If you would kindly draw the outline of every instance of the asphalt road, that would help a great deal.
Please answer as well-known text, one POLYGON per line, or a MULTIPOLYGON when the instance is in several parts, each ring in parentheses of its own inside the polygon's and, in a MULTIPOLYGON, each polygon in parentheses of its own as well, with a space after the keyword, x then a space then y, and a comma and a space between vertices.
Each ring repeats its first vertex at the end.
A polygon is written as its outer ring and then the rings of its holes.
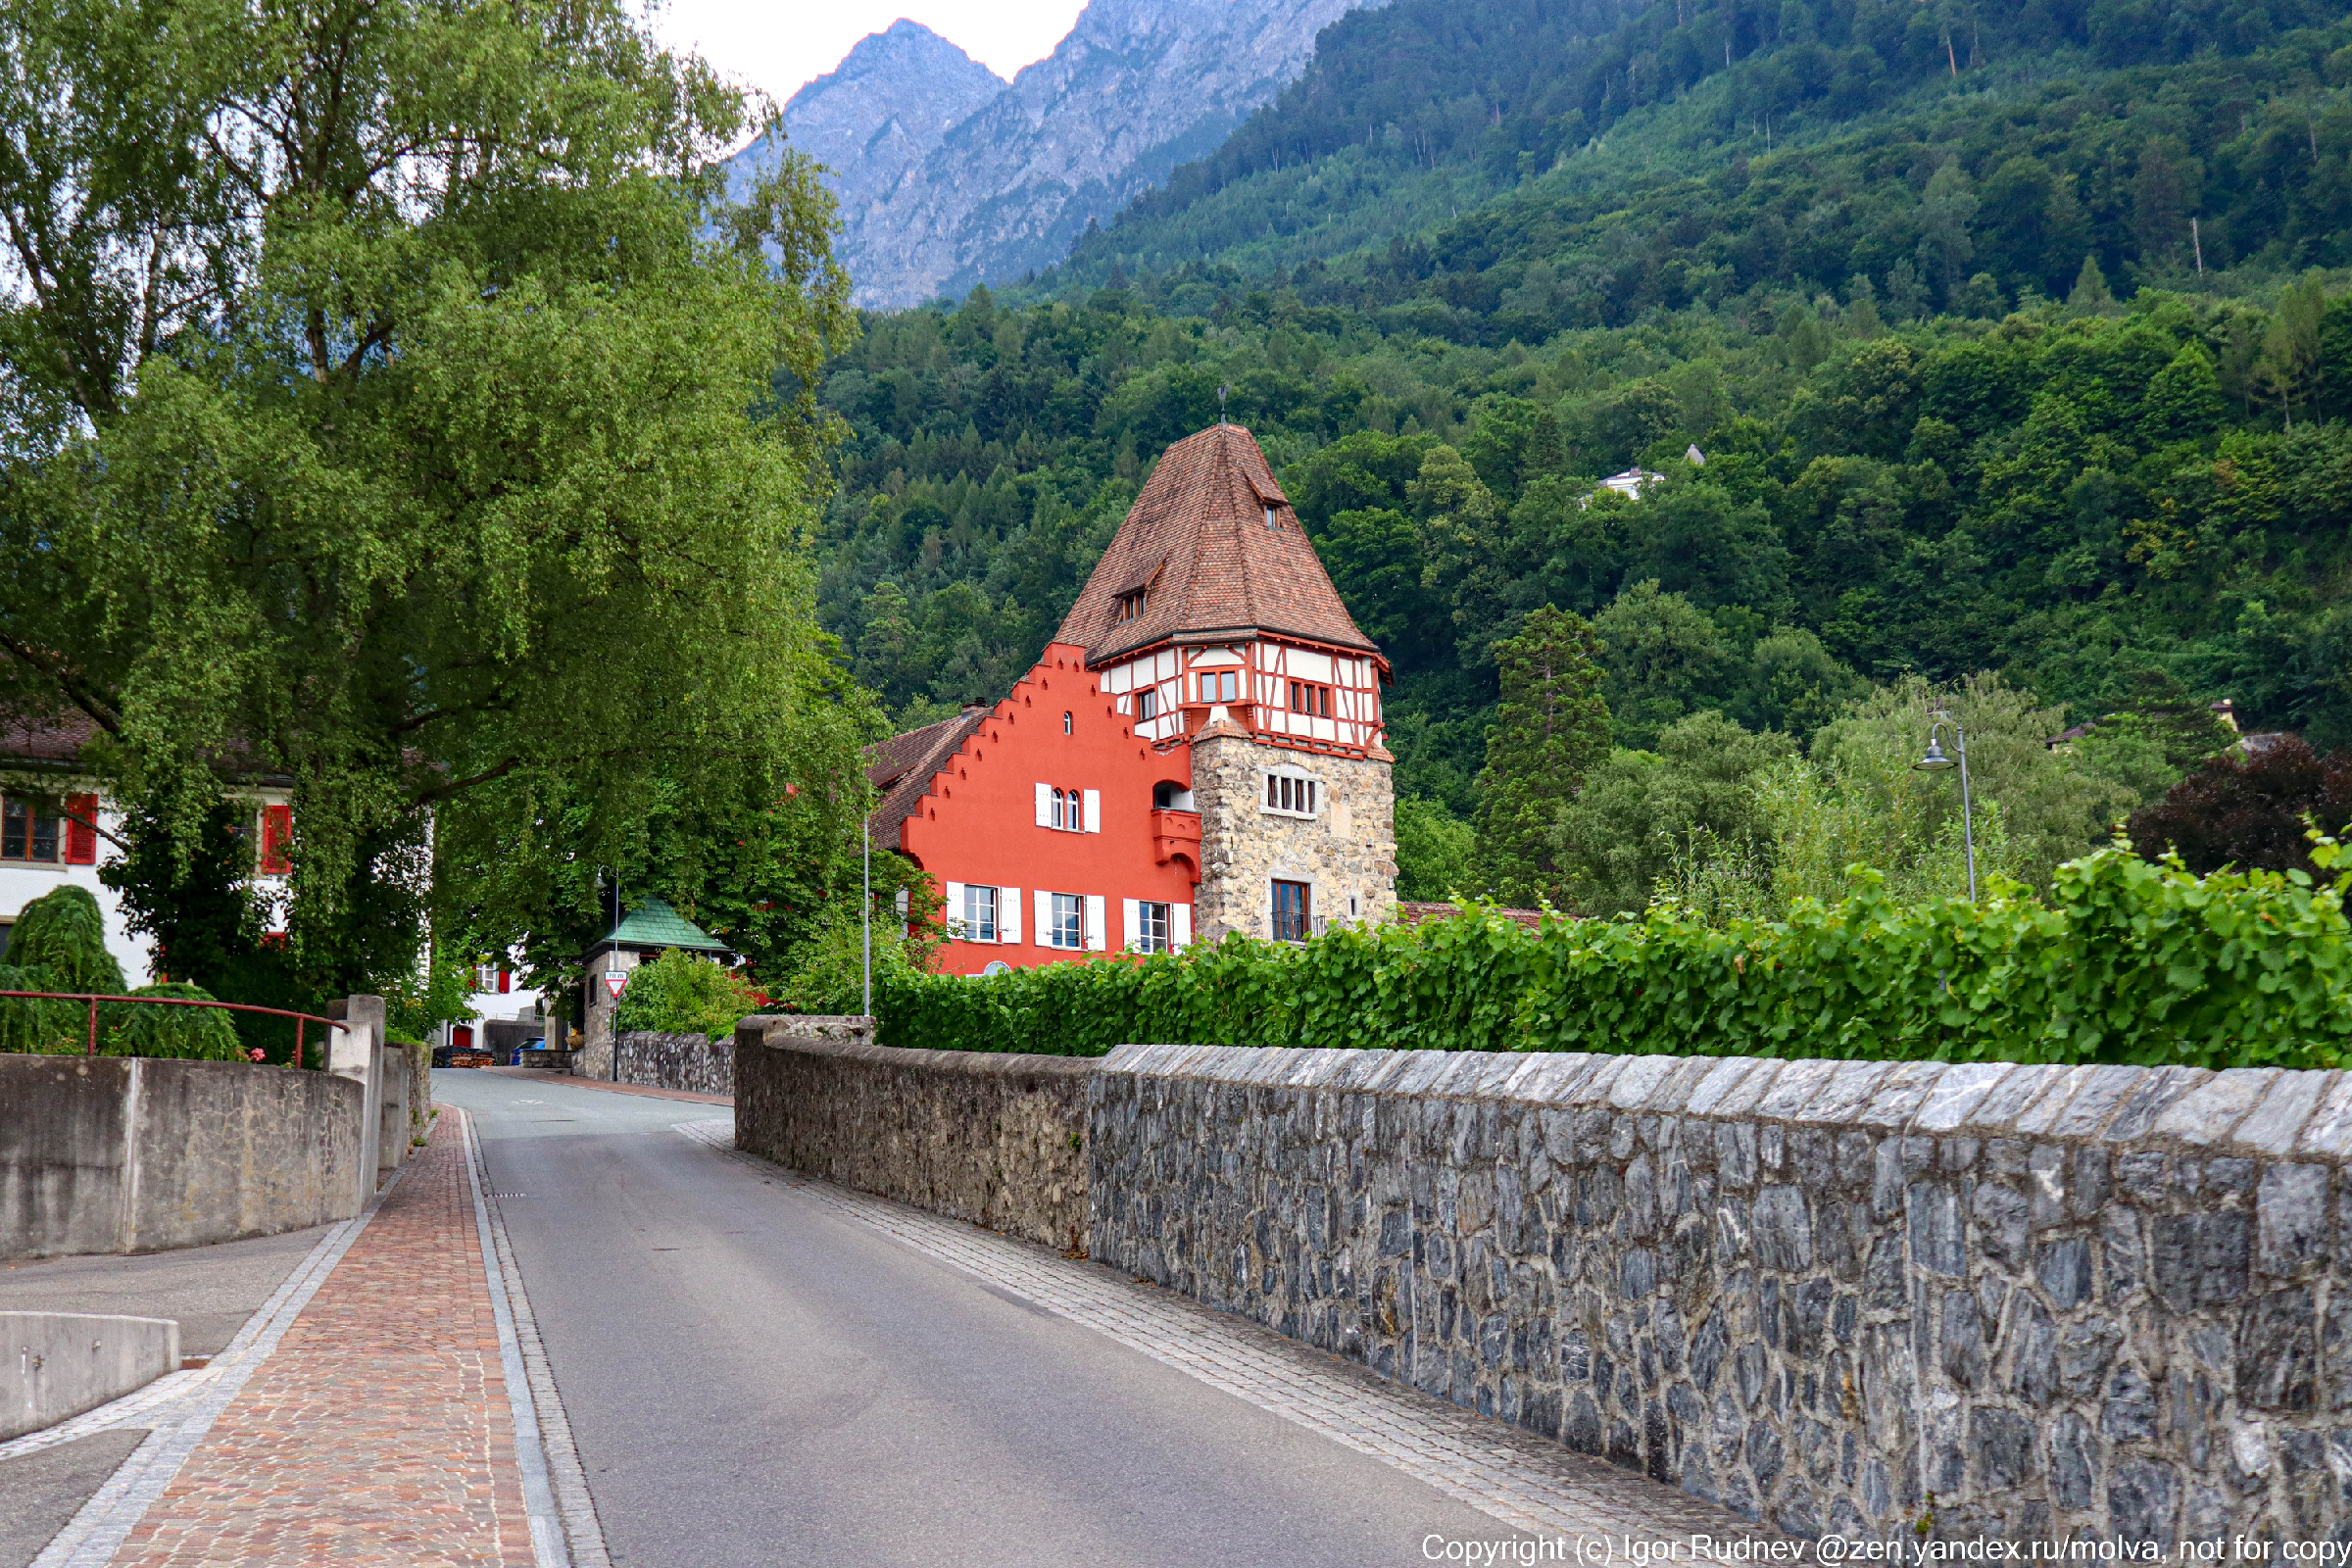
POLYGON ((490 1179, 500 1202, 613 1561, 620 1568, 720 1568, 786 1563, 1049 1568, 1370 1566, 1423 1561, 1426 1537, 1493 1542, 1509 1531, 1415 1479, 1236 1398, 933 1258, 669 1129, 715 1113, 710 1107, 480 1073, 436 1071, 435 1098, 472 1112, 490 1179))

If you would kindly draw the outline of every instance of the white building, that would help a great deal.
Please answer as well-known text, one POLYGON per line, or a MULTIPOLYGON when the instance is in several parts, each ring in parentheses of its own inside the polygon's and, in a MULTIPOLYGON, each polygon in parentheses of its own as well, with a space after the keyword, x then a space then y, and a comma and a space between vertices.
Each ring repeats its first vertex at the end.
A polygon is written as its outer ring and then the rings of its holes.
MULTIPOLYGON (((74 716, 52 724, 0 724, 0 961, 6 961, 6 941, 24 906, 64 884, 83 886, 95 897, 104 915, 107 943, 131 989, 154 983, 156 965, 150 944, 130 931, 118 896, 100 882, 99 870, 122 854, 122 815, 101 793, 79 759, 94 733, 87 719, 74 716)), ((242 830, 257 847, 257 871, 251 882, 262 893, 270 930, 282 933, 291 838, 290 792, 285 782, 265 780, 230 794, 242 812, 242 830)))

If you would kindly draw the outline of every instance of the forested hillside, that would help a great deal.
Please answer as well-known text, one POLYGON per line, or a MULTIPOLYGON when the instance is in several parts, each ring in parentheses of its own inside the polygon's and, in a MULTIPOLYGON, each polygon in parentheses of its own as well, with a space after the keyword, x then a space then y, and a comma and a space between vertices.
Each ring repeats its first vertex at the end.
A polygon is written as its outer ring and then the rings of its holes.
MULTIPOLYGON (((1159 449, 1217 416, 1216 388, 1268 448, 1350 607, 1397 665, 1391 710, 1400 790, 1467 818, 1494 696, 1491 646, 1546 602, 1596 619, 1620 747, 1689 757, 1695 712, 1739 726, 1706 752, 1803 744, 1877 685, 1991 670, 2027 693, 2015 724, 2186 710, 2229 697, 2247 727, 2300 729, 2324 747, 2352 741, 2344 534, 2351 502, 2352 319, 2338 268, 2352 224, 2352 25, 2317 7, 2039 6, 2001 22, 1930 6, 1654 7, 1596 45, 1571 46, 1583 15, 1408 1, 1328 28, 1316 66, 1279 104, 1021 297, 875 317, 824 388, 851 427, 825 530, 824 611, 863 677, 908 717, 996 695, 1049 635, 1159 449), (1342 216, 1414 180, 1484 181, 1493 199, 1426 228, 1323 260, 1310 220, 1287 253, 1279 201, 1354 169, 1372 183, 1324 193, 1342 216), (1451 12, 1451 37, 1412 113, 1411 44, 1451 12), (1638 462, 1664 476, 1642 500, 1592 499, 1592 480, 1638 462), (1398 76, 1376 127, 1341 89, 1398 76), (1530 38, 1572 57, 1547 75, 1510 49, 1530 38), (1338 47, 1353 37, 1385 49, 1381 70, 1338 47), (1245 243, 1215 228, 1242 214, 1245 243)), ((2096 809, 2125 809, 2153 787, 2145 777, 2096 809)))

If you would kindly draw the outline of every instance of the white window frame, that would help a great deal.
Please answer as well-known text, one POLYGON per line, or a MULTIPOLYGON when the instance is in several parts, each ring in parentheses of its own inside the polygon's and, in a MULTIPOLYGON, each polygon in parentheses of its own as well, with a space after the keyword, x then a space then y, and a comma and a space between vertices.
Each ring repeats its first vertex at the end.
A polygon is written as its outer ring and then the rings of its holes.
POLYGON ((1259 770, 1258 803, 1260 812, 1301 820, 1317 820, 1329 803, 1328 787, 1316 775, 1301 768, 1290 766, 1277 766, 1259 770), (1280 797, 1276 780, 1291 780, 1296 801, 1296 789, 1302 784, 1311 788, 1308 807, 1302 808, 1274 804, 1280 797))
POLYGON ((1170 952, 1173 945, 1173 904, 1155 901, 1129 899, 1123 901, 1123 951, 1147 954, 1170 952))
POLYGON ((1076 788, 1065 789, 1043 782, 1035 784, 1037 825, 1054 831, 1095 833, 1102 832, 1101 791, 1076 788))
POLYGON ((1036 894, 1039 905, 1038 946, 1056 951, 1084 951, 1086 935, 1086 900, 1084 896, 1041 890, 1036 894), (1069 940, 1062 940, 1066 930, 1069 940))
POLYGON ((963 888, 962 914, 964 940, 992 944, 1002 942, 1002 927, 998 912, 1002 900, 1002 891, 995 886, 980 884, 966 884, 963 888))

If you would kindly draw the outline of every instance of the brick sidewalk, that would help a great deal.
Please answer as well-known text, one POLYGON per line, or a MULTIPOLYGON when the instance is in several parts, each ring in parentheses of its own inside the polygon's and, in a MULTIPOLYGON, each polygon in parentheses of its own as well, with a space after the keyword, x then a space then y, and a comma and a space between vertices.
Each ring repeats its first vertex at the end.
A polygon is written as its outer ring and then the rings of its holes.
POLYGON ((457 1116, 438 1117, 431 1140, 320 1288, 115 1555, 116 1565, 381 1563, 529 1568, 535 1560, 514 1451, 514 1432, 457 1116))

